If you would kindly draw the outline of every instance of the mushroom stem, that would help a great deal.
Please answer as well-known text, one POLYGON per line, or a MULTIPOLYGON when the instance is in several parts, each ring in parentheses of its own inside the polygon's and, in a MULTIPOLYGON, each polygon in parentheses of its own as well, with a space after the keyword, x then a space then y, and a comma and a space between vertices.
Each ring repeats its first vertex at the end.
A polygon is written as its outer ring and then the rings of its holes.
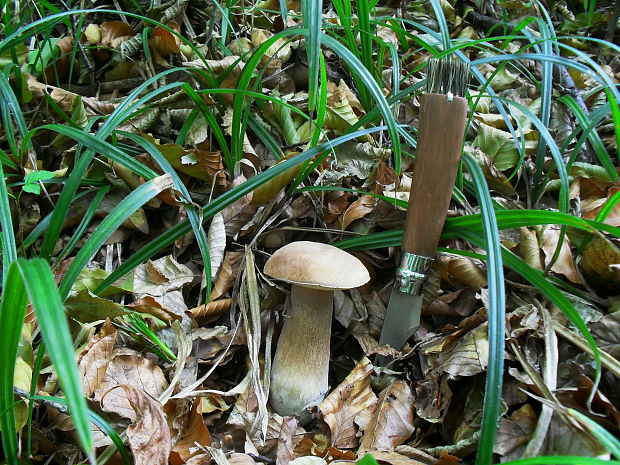
POLYGON ((291 289, 290 307, 287 313, 277 347, 272 367, 270 403, 276 412, 281 415, 300 415, 305 408, 319 403, 327 393, 330 349, 330 341, 333 306, 333 290, 322 290, 293 285, 291 289))

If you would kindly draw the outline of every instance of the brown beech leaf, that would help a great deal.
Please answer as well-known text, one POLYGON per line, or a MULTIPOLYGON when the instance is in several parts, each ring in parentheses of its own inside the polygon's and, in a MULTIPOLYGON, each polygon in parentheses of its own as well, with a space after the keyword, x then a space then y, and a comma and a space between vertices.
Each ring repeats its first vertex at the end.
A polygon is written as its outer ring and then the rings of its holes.
POLYGON ((440 374, 433 370, 429 370, 424 379, 420 380, 416 385, 416 398, 414 403, 417 415, 427 421, 434 423, 441 422, 446 414, 452 398, 452 392, 448 384, 449 376, 446 374, 440 374))
POLYGON ((372 373, 373 367, 369 359, 364 357, 338 387, 334 389, 330 395, 319 404, 319 409, 323 414, 324 420, 330 428, 332 445, 337 448, 353 448, 358 445, 357 428, 354 420, 357 415, 373 406, 377 399, 370 386, 370 377, 372 373))
POLYGON ((184 433, 178 441, 173 445, 170 457, 170 461, 172 465, 176 463, 180 464, 185 463, 192 457, 198 454, 200 450, 196 445, 205 446, 211 446, 211 436, 203 420, 203 415, 198 411, 201 404, 200 398, 196 398, 193 402, 192 408, 186 415, 186 425, 184 433))
MULTIPOLYGON (((574 283, 582 283, 575 268, 573 257, 570 247, 570 241, 566 235, 564 241, 561 247, 558 259, 551 268, 553 272, 563 275, 570 281, 574 283)), ((560 229, 553 226, 545 229, 543 235, 543 240, 542 249, 545 255, 545 265, 548 265, 551 261, 560 237, 560 229)))
POLYGON ((458 256, 450 259, 448 267, 448 271, 454 278, 473 289, 479 290, 487 285, 486 274, 475 264, 473 260, 467 257, 458 256))
POLYGON ((149 296, 144 297, 136 300, 130 304, 125 306, 134 310, 134 311, 151 315, 170 323, 173 320, 181 320, 182 316, 169 311, 153 297, 149 296))
POLYGON ((526 263, 534 268, 541 270, 543 269, 543 267, 540 256, 540 246, 537 233, 529 228, 523 227, 520 230, 520 235, 519 252, 521 256, 526 262, 526 263))
POLYGON ((109 363, 105 375, 96 387, 94 394, 94 399, 100 401, 103 409, 117 413, 133 421, 135 417, 135 413, 128 399, 124 396, 125 390, 112 389, 120 385, 129 386, 138 386, 149 395, 157 397, 165 390, 168 384, 160 367, 151 361, 126 348, 122 352, 118 351, 109 363))
POLYGON ((381 392, 370 421, 363 428, 363 434, 360 445, 360 450, 369 450, 373 449, 386 450, 392 450, 397 446, 402 444, 410 437, 413 432, 414 397, 410 388, 405 382, 398 380, 381 392))
POLYGON ((152 47, 161 55, 164 56, 176 53, 180 53, 179 44, 180 40, 168 30, 160 26, 156 26, 153 30, 151 38, 152 47))
POLYGON ((202 325, 212 322, 218 319, 222 313, 230 309, 232 302, 231 297, 213 301, 188 310, 191 317, 197 324, 202 325))
POLYGON ((511 415, 509 418, 501 418, 497 432, 494 448, 494 452, 503 456, 512 452, 520 446, 527 444, 536 426, 537 420, 537 416, 530 404, 525 404, 511 415))
POLYGON ((167 465, 171 447, 170 432, 162 406, 159 402, 144 391, 131 386, 119 385, 120 390, 124 391, 124 397, 133 410, 135 419, 126 431, 128 442, 133 453, 135 465, 167 465))
POLYGON ((452 377, 459 376, 471 376, 485 371, 488 364, 488 344, 486 314, 484 311, 478 311, 473 315, 462 320, 456 330, 452 329, 450 333, 438 339, 430 341, 422 345, 422 350, 427 356, 429 365, 439 373, 449 373, 452 377))
POLYGON ((345 210, 340 219, 342 229, 346 230, 349 225, 353 222, 364 217, 373 211, 377 201, 373 196, 365 195, 354 202, 345 210))
MULTIPOLYGON (((620 191, 620 187, 613 187, 608 190, 607 194, 607 198, 597 207, 584 213, 583 216, 584 219, 589 219, 594 220, 604 206, 609 200, 616 192, 620 191)), ((613 226, 620 227, 620 203, 616 203, 615 207, 612 210, 607 217, 604 222, 613 226)))
POLYGON ((101 37, 101 45, 106 46, 112 46, 112 47, 120 45, 119 39, 123 38, 127 39, 134 36, 136 33, 132 27, 123 21, 109 21, 111 22, 106 22, 100 25, 101 37))
POLYGON ((293 445, 294 435, 297 428, 297 420, 293 417, 285 417, 282 422, 276 453, 276 465, 286 465, 295 458, 295 454, 293 445))
POLYGON ((85 397, 91 397, 95 390, 103 380, 109 364, 112 358, 115 342, 116 344, 117 331, 110 321, 106 320, 96 335, 89 339, 78 359, 78 370, 82 383, 85 397))
POLYGON ((223 261, 213 285, 213 288, 210 297, 211 300, 216 300, 225 294, 232 286, 237 276, 239 270, 239 266, 244 255, 244 251, 226 251, 223 261))

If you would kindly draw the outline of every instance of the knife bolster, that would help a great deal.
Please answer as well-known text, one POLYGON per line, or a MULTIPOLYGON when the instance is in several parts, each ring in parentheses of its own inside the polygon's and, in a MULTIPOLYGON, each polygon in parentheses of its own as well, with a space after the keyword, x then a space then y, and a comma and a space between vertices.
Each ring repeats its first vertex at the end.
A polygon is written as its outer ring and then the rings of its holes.
POLYGON ((427 273, 433 260, 433 258, 412 253, 404 252, 401 258, 401 263, 396 274, 396 286, 400 292, 417 295, 421 294, 422 289, 428 277, 427 273))

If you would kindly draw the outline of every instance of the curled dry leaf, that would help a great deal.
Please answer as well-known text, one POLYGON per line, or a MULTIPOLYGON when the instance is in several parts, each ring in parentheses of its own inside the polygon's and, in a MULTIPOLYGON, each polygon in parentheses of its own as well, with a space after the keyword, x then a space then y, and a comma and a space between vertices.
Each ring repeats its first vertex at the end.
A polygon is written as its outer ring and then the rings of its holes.
POLYGON ((193 320, 200 326, 217 320, 225 311, 229 310, 232 303, 231 297, 213 301, 206 304, 201 305, 188 310, 188 312, 193 320))
MULTIPOLYGON (((233 237, 253 218, 258 208, 256 204, 252 203, 252 194, 250 193, 242 197, 230 205, 224 208, 222 212, 224 219, 226 231, 226 235, 233 237)), ((235 187, 246 181, 245 175, 239 175, 233 181, 231 187, 235 187)))
POLYGON ((123 395, 133 410, 135 419, 126 431, 128 442, 134 457, 134 465, 167 465, 171 447, 170 432, 163 409, 160 403, 144 391, 131 386, 119 385, 117 390, 125 391, 123 395))
POLYGON ((487 285, 486 275, 474 262, 474 261, 467 257, 459 256, 460 257, 455 257, 449 261, 448 270, 451 275, 459 281, 473 289, 479 290, 487 285))
POLYGON ((375 210, 374 209, 377 202, 377 199, 369 195, 364 195, 364 196, 355 201, 345 210, 340 219, 342 229, 346 230, 349 225, 355 221, 364 217, 375 210))
POLYGON ((226 245, 226 235, 223 216, 218 212, 213 217, 208 232, 208 240, 209 252, 211 263, 211 279, 215 278, 224 257, 224 253, 226 245))
MULTIPOLYGON (((508 418, 501 418, 497 432, 496 440, 494 448, 494 452, 503 456, 515 451, 521 446, 526 445, 535 429, 537 422, 537 415, 530 404, 526 404, 517 410, 508 418)), ((519 452, 518 457, 522 456, 519 452)))
POLYGON ((152 315, 166 322, 170 322, 174 320, 181 320, 182 316, 171 311, 170 311, 153 297, 149 296, 144 297, 136 300, 130 304, 127 304, 126 307, 130 308, 137 312, 152 315))
POLYGON ((89 339, 78 358, 78 371, 82 384, 85 397, 91 397, 97 388, 104 380, 108 365, 112 358, 113 354, 114 346, 116 342, 117 332, 110 320, 106 320, 97 333, 89 339))
POLYGON ((200 398, 194 399, 192 407, 185 417, 186 423, 184 433, 179 440, 178 439, 172 448, 170 456, 170 461, 171 465, 186 463, 192 457, 196 455, 200 452, 199 446, 211 446, 211 436, 203 420, 203 415, 198 411, 201 403, 200 398))
POLYGON ((101 41, 101 45, 116 48, 124 41, 134 36, 136 33, 132 27, 123 21, 111 21, 100 24, 101 41))
POLYGON ((433 370, 430 370, 425 377, 416 384, 416 398, 414 403, 417 415, 427 421, 434 423, 438 423, 442 421, 448 410, 452 396, 452 392, 448 383, 449 375, 445 374, 440 374, 433 370))
POLYGON ((530 266, 537 269, 542 270, 543 267, 540 256, 540 246, 537 233, 529 228, 524 227, 520 229, 520 235, 519 252, 521 256, 526 262, 530 266))
POLYGON ((232 286, 238 274, 241 261, 244 256, 244 251, 226 251, 223 262, 213 286, 213 287, 210 297, 211 301, 217 299, 225 294, 232 286))
MULTIPOLYGON (((558 258, 551 268, 551 270, 566 277, 570 281, 574 283, 581 283, 581 281, 575 267, 572 253, 570 247, 570 242, 568 236, 566 235, 562 244, 558 258)), ((552 226, 545 229, 543 233, 543 243, 542 247, 545 257, 545 266, 550 264, 560 237, 560 229, 552 226)))
POLYGON ((232 453, 228 459, 229 464, 232 465, 253 465, 257 463, 247 454, 243 453, 242 453, 232 453))
POLYGON ((361 427, 363 434, 360 444, 360 450, 370 450, 375 449, 391 451, 397 446, 402 444, 410 437, 413 432, 414 397, 409 386, 403 381, 399 380, 383 390, 380 394, 372 416, 367 417, 368 421, 361 427))
POLYGON ((195 277, 193 272, 186 266, 178 263, 170 256, 166 256, 154 261, 149 260, 146 264, 136 267, 136 271, 134 277, 134 293, 139 294, 145 294, 153 296, 163 296, 171 291, 179 290, 193 281, 195 277))
POLYGON ((337 387, 319 404, 319 408, 323 415, 324 420, 330 428, 332 446, 339 448, 353 448, 358 445, 357 428, 355 422, 356 416, 372 407, 377 399, 370 386, 370 377, 372 373, 373 367, 369 359, 364 357, 354 368, 341 384, 337 387))

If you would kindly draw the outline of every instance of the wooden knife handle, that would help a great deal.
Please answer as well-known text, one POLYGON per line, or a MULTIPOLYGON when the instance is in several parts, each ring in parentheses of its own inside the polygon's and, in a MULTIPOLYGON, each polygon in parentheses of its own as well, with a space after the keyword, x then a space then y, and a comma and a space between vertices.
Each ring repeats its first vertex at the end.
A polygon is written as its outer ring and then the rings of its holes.
POLYGON ((434 257, 446 217, 458 168, 468 109, 467 100, 461 97, 454 97, 450 102, 445 94, 423 94, 421 98, 419 135, 411 189, 402 246, 402 251, 430 257, 434 257))

